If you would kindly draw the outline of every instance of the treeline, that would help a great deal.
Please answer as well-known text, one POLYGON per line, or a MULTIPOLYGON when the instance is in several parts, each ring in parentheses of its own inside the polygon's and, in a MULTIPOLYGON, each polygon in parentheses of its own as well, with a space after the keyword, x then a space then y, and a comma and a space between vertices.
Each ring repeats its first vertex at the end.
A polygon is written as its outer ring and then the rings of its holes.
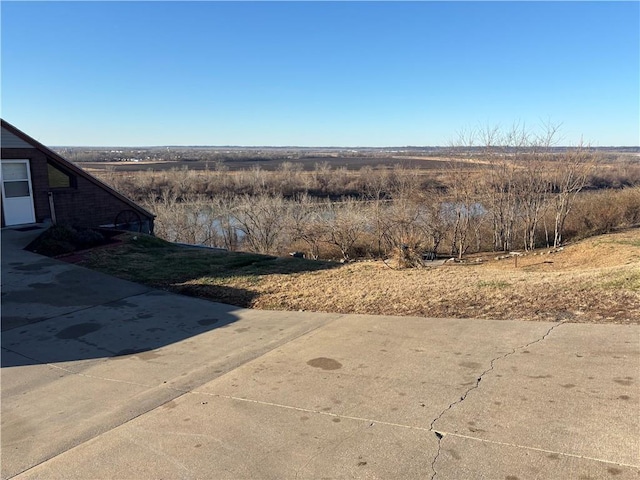
POLYGON ((366 199, 369 195, 368 191, 374 183, 380 191, 380 195, 389 197, 399 179, 408 175, 416 178, 420 188, 436 187, 446 188, 440 179, 442 174, 417 169, 364 167, 359 170, 351 170, 345 167, 333 167, 329 161, 316 162, 312 171, 306 171, 301 163, 285 161, 281 163, 276 171, 271 171, 255 166, 250 169, 231 171, 222 164, 218 164, 211 170, 191 170, 187 168, 175 169, 167 171, 141 171, 126 173, 109 170, 97 174, 105 181, 131 198, 142 201, 150 197, 171 196, 179 200, 201 196, 210 199, 220 196, 239 195, 257 196, 265 193, 290 198, 306 194, 312 197, 338 199, 344 197, 349 197, 366 199))
MULTIPOLYGON (((423 191, 420 197, 399 196, 390 201, 344 199, 340 201, 315 199, 306 195, 290 199, 265 193, 255 196, 244 195, 222 196, 211 199, 198 198, 178 200, 168 194, 145 205, 157 214, 156 234, 166 240, 241 250, 277 254, 303 252, 307 258, 348 259, 396 257, 404 266, 423 264, 435 255, 459 256, 469 253, 495 250, 495 216, 478 204, 471 206, 468 217, 444 192, 437 191, 423 191)), ((562 226, 562 238, 567 241, 640 224, 640 187, 616 190, 585 192, 576 197, 562 226)), ((535 232, 536 247, 554 246, 556 210, 548 209, 539 217, 539 227, 535 232)), ((530 248, 525 215, 517 217, 512 227, 513 249, 530 248)))
POLYGON ((329 163, 320 163, 309 173, 293 162, 284 162, 278 171, 268 172, 258 168, 233 173, 221 168, 209 171, 137 172, 126 176, 107 171, 104 179, 157 214, 155 234, 169 240, 265 253, 282 254, 298 251, 310 258, 397 258, 402 266, 420 265, 437 254, 459 257, 475 252, 556 247, 571 240, 640 224, 640 168, 636 162, 600 162, 596 152, 586 146, 569 149, 560 154, 552 153, 547 139, 492 133, 484 142, 483 154, 468 162, 456 161, 444 162, 440 171, 364 168, 358 171, 331 168, 329 163))
MULTIPOLYGON (((201 196, 212 198, 217 196, 239 194, 258 195, 265 192, 289 198, 304 194, 314 197, 339 198, 343 197, 366 198, 368 185, 379 184, 383 195, 389 197, 398 176, 409 175, 416 177, 420 184, 420 188, 435 188, 446 189, 450 170, 457 165, 467 174, 482 176, 484 164, 465 163, 459 160, 443 162, 440 170, 430 170, 397 166, 393 168, 365 167, 358 170, 349 169, 343 166, 335 167, 328 161, 317 162, 312 170, 306 171, 301 163, 287 161, 280 163, 279 168, 273 171, 263 169, 258 166, 231 172, 224 164, 219 163, 209 170, 192 170, 187 167, 161 171, 118 172, 112 169, 95 173, 103 180, 131 198, 140 201, 154 195, 158 197, 167 193, 178 198, 201 196)), ((613 189, 640 185, 640 160, 626 160, 609 163, 600 163, 588 173, 585 184, 585 190, 613 189)))
POLYGON ((321 148, 303 147, 210 147, 168 146, 166 147, 59 147, 53 149, 59 154, 72 161, 80 163, 87 162, 115 162, 128 161, 135 159, 162 162, 207 162, 214 163, 218 162, 232 164, 237 162, 284 161, 300 161, 311 158, 387 158, 391 155, 397 156, 426 155, 438 154, 442 149, 438 147, 405 147, 401 149, 367 148, 350 149, 325 147, 321 148))

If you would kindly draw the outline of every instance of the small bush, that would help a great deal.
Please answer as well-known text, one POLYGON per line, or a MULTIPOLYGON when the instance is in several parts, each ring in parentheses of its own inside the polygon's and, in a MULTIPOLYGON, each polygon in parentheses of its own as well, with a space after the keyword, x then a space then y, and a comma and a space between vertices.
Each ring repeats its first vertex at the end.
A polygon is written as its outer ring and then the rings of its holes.
POLYGON ((64 225, 57 225, 50 228, 27 247, 28 250, 44 255, 52 257, 71 253, 77 250, 85 249, 104 244, 108 242, 104 235, 97 231, 90 229, 77 229, 64 225))
POLYGON ((44 238, 31 248, 32 251, 43 255, 53 257, 70 253, 76 250, 75 246, 70 242, 62 240, 58 240, 53 238, 44 238))
POLYGON ((65 241, 63 242, 73 243, 72 240, 75 233, 74 229, 68 226, 62 225, 57 225, 50 228, 44 233, 42 237, 49 240, 56 241, 65 241))
POLYGON ((72 241, 75 246, 79 249, 91 248, 91 247, 103 244, 105 243, 105 237, 101 233, 94 230, 88 229, 81 230, 76 230, 72 237, 72 241))

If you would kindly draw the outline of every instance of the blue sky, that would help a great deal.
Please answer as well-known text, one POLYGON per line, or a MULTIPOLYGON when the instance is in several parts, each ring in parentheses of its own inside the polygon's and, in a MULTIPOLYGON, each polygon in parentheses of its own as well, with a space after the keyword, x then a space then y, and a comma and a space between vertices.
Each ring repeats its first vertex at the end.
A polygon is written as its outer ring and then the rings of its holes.
POLYGON ((2 117, 47 145, 247 145, 368 146, 447 145, 462 129, 520 123, 532 129, 545 122, 562 124, 562 145, 576 144, 582 138, 594 145, 640 145, 640 3, 634 2, 62 2, 1 2, 2 117))

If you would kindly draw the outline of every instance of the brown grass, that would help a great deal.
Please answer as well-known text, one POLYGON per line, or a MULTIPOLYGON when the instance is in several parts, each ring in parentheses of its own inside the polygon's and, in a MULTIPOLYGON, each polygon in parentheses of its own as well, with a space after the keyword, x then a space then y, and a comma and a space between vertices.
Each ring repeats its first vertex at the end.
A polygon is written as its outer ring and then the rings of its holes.
POLYGON ((448 262, 438 267, 396 270, 379 261, 339 264, 251 254, 224 253, 195 249, 184 249, 152 238, 126 242, 121 247, 97 251, 84 265, 121 277, 162 288, 246 307, 265 309, 437 317, 475 318, 634 324, 640 323, 640 228, 627 231, 594 237, 555 251, 546 249, 518 257, 517 266, 514 257, 498 260, 496 253, 473 256, 464 263, 448 262))
MULTIPOLYGON (((640 229, 626 232, 600 236, 571 245, 559 251, 541 250, 518 258, 517 268, 513 258, 499 260, 485 255, 482 263, 447 263, 439 267, 408 270, 393 270, 381 262, 363 262, 345 265, 335 269, 289 274, 264 275, 250 280, 238 276, 225 283, 228 287, 251 290, 254 294, 249 306, 261 309, 306 310, 327 312, 447 317, 459 317, 611 323, 640 323, 640 229)), ((210 279, 204 277, 188 282, 192 286, 199 286, 205 296, 210 279)))

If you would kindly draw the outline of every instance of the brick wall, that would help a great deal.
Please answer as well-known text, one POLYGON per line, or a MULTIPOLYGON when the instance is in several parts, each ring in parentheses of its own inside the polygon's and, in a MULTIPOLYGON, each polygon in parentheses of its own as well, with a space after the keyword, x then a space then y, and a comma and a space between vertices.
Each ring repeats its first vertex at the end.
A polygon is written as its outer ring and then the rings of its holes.
POLYGON ((76 176, 77 188, 52 189, 57 223, 83 227, 97 226, 107 224, 112 224, 120 211, 125 210, 131 210, 131 206, 80 176, 76 176))
MULTIPOLYGON (((53 192, 54 205, 57 223, 80 227, 93 227, 106 224, 112 224, 120 211, 132 209, 131 205, 82 176, 72 171, 37 149, 14 149, 2 148, 2 159, 29 159, 30 163, 32 187, 33 191, 36 221, 40 222, 51 218, 48 193, 53 192), (73 177, 72 187, 49 189, 48 170, 47 163, 48 161, 73 177)), ((144 221, 143 215, 139 213, 140 217, 144 221)))

